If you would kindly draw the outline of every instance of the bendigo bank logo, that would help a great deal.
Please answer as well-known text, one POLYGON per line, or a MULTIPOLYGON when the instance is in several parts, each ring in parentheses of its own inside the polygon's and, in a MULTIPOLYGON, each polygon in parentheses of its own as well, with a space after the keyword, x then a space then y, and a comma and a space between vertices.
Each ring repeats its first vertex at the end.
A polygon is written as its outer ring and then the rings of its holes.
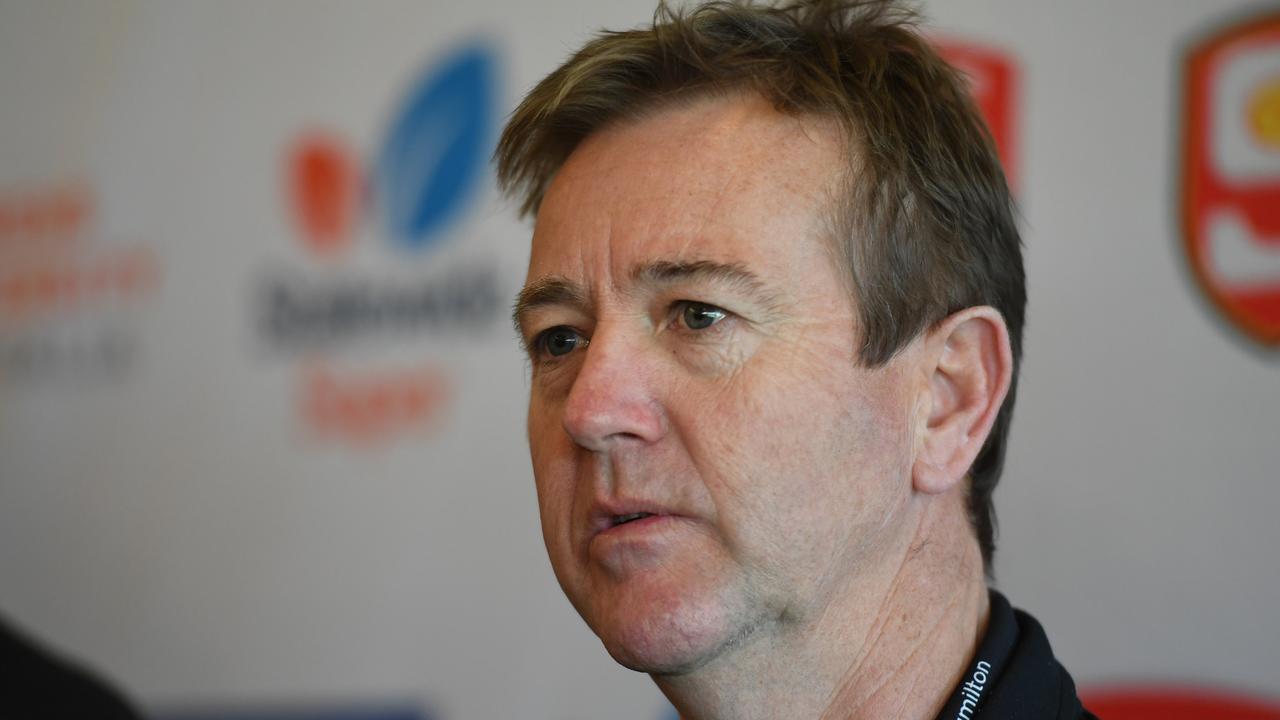
POLYGON ((1194 277, 1213 305, 1237 328, 1264 346, 1280 347, 1280 13, 1274 13, 1223 29, 1195 44, 1186 58, 1183 81, 1185 127, 1182 141, 1181 214, 1183 243, 1194 277))
POLYGON ((289 158, 289 189, 293 210, 305 242, 317 255, 334 256, 349 244, 357 220, 370 209, 378 215, 391 238, 406 249, 421 250, 440 236, 439 231, 460 213, 482 176, 487 165, 494 110, 493 60, 482 47, 468 47, 445 62, 436 72, 428 74, 408 96, 376 158, 369 182, 359 173, 358 162, 335 137, 319 134, 300 137, 289 158))
POLYGON ((482 259, 440 261, 437 252, 486 180, 495 124, 496 90, 494 57, 483 45, 472 45, 457 51, 429 69, 404 98, 368 166, 335 133, 302 133, 285 151, 283 177, 287 210, 294 221, 297 239, 309 259, 302 267, 273 271, 259 289, 259 330, 264 340, 275 349, 300 353, 297 410, 303 425, 323 437, 364 445, 387 439, 409 428, 434 428, 452 395, 447 373, 435 362, 419 361, 407 366, 331 368, 336 352, 349 357, 421 355, 414 349, 447 336, 478 334, 502 313, 496 262, 482 259), (373 263, 356 263, 357 254, 373 263))

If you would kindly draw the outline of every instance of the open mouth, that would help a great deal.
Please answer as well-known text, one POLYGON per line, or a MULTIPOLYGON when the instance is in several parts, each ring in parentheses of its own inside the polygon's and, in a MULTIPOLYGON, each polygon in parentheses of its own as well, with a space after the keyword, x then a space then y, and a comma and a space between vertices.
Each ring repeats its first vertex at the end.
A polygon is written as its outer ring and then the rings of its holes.
POLYGON ((653 515, 650 513, 640 512, 621 515, 614 515, 611 519, 611 526, 614 527, 648 517, 653 515))

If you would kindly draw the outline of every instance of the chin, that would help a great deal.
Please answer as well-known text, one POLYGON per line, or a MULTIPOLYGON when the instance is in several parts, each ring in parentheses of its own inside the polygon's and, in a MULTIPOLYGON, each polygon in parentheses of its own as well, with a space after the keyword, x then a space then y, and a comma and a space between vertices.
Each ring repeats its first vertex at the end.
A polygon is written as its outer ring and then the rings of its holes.
POLYGON ((692 672, 721 656, 744 640, 758 624, 744 613, 743 603, 735 602, 719 593, 700 592, 694 588, 662 592, 645 592, 655 588, 627 588, 623 586, 595 600, 592 617, 585 618, 616 662, 630 669, 654 675, 678 675, 692 672))

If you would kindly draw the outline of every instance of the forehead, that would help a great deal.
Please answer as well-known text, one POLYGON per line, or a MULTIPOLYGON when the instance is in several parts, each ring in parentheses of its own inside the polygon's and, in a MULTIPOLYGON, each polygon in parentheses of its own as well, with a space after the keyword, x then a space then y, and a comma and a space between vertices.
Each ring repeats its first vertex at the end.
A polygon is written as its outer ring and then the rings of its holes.
POLYGON ((570 156, 548 189, 537 216, 529 277, 556 274, 592 281, 602 273, 617 275, 633 264, 656 260, 739 262, 751 265, 793 262, 797 253, 819 253, 829 261, 829 207, 836 178, 847 163, 835 122, 780 113, 758 95, 692 99, 604 129, 587 138, 570 156))

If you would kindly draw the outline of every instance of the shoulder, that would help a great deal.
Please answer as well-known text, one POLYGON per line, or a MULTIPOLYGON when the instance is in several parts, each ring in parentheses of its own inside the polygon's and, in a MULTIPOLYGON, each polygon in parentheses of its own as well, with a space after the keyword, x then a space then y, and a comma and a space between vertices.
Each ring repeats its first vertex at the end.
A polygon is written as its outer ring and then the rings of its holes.
POLYGON ((1061 720, 1074 720, 1095 718, 1083 706, 1078 696, 1073 678, 1055 656, 1044 628, 1031 614, 1012 607, 999 593, 992 591, 992 613, 1003 612, 1011 613, 1017 629, 1015 642, 1001 676, 981 710, 982 720, 994 720, 1000 718, 1053 718, 1061 720))

